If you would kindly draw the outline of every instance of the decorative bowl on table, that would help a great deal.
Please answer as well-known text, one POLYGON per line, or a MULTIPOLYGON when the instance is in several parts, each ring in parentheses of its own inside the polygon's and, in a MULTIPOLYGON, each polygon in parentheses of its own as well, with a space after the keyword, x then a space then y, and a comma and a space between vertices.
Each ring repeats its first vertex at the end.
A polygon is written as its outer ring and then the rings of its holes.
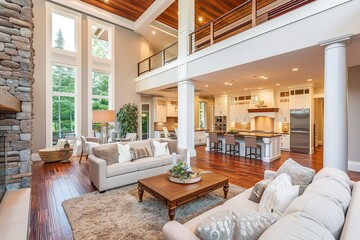
POLYGON ((171 182, 183 184, 188 184, 195 183, 201 181, 201 173, 196 173, 192 171, 190 167, 186 165, 187 164, 181 161, 177 161, 179 162, 172 168, 168 171, 169 179, 171 182))

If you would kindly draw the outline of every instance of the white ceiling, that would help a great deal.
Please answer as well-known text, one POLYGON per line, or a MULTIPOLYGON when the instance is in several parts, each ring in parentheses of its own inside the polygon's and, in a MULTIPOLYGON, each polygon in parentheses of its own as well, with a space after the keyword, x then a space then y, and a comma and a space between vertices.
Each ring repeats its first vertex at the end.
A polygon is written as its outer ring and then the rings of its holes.
MULTIPOLYGON (((246 64, 194 78, 195 82, 195 86, 201 96, 206 96, 222 94, 229 94, 247 92, 261 88, 264 89, 287 88, 296 85, 310 83, 306 80, 312 79, 312 83, 318 87, 323 87, 324 69, 324 51, 322 47, 317 46, 307 48, 246 64), (267 80, 259 79, 260 75, 268 78, 267 80), (226 82, 232 83, 232 86, 223 84, 226 82), (298 68, 298 71, 292 71, 293 68, 298 68), (275 85, 280 83, 280 86, 275 85)), ((347 65, 350 66, 360 65, 360 36, 354 36, 351 43, 347 49, 347 65)), ((169 92, 158 91, 147 91, 147 93, 157 95, 168 96, 169 92)), ((175 92, 171 92, 170 96, 174 96, 175 92)), ((175 84, 170 86, 177 86, 175 84)))

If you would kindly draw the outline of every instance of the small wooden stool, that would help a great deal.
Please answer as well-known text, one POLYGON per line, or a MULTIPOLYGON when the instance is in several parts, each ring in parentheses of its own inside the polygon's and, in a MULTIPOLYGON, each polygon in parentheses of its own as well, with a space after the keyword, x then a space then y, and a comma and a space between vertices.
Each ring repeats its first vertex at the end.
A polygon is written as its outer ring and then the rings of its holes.
POLYGON ((231 154, 235 154, 233 155, 239 154, 240 150, 240 143, 235 141, 235 135, 233 134, 224 134, 225 142, 225 154, 229 152, 231 154), (230 149, 228 150, 227 151, 227 146, 230 146, 230 149))
POLYGON ((245 160, 247 156, 250 156, 250 159, 252 158, 251 156, 255 156, 255 159, 257 159, 257 158, 261 160, 261 145, 259 144, 257 144, 257 137, 255 136, 245 136, 245 160), (247 154, 247 149, 250 148, 250 152, 251 153, 247 154), (252 149, 255 149, 255 152, 252 152, 252 149), (260 153, 257 152, 258 148, 260 151, 260 153))
POLYGON ((213 148, 214 151, 215 149, 217 153, 220 150, 222 153, 222 140, 221 142, 218 138, 218 134, 216 133, 209 133, 209 138, 210 152, 213 148), (211 147, 211 145, 213 142, 213 147, 211 147))

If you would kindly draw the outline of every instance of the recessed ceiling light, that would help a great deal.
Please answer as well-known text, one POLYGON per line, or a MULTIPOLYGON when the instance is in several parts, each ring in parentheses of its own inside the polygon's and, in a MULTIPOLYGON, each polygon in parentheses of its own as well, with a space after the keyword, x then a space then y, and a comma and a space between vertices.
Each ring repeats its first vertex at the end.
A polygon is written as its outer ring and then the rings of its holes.
POLYGON ((248 88, 244 88, 245 91, 249 89, 248 88))
POLYGON ((280 83, 277 83, 276 86, 280 86, 280 83))
POLYGON ((152 31, 152 34, 155 35, 156 33, 156 31, 152 31))
POLYGON ((269 78, 267 77, 262 78, 265 80, 266 80, 269 78))
POLYGON ((262 79, 266 77, 263 76, 258 77, 262 79))
POLYGON ((230 83, 226 82, 223 84, 227 85, 230 83))
POLYGON ((296 68, 293 68, 292 71, 298 71, 300 69, 296 68))
POLYGON ((261 87, 257 88, 260 90, 263 88, 261 87))
POLYGON ((105 3, 108 3, 108 0, 104 0, 105 3))
POLYGON ((205 87, 208 87, 208 85, 205 85, 205 87))
POLYGON ((313 80, 311 79, 307 79, 308 82, 311 82, 313 80))
POLYGON ((230 83, 227 85, 231 86, 234 84, 230 83))
POLYGON ((198 20, 200 23, 204 20, 203 19, 202 17, 199 17, 198 20))

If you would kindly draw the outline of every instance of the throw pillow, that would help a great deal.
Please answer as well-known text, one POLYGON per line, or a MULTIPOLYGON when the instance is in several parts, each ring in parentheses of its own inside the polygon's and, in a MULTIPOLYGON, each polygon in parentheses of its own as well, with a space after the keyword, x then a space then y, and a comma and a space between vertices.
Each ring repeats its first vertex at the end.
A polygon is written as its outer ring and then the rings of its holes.
POLYGON ((118 162, 118 153, 117 144, 101 144, 103 145, 99 145, 92 148, 92 151, 95 156, 106 161, 108 167, 110 165, 118 162))
POLYGON ((268 179, 264 179, 256 183, 252 190, 251 194, 250 195, 249 200, 250 200, 256 203, 259 203, 264 192, 266 188, 270 183, 273 179, 274 178, 266 178, 268 179))
POLYGON ((128 144, 124 145, 122 144, 118 144, 118 154, 119 152, 118 162, 128 162, 132 160, 130 150, 130 146, 128 144))
POLYGON ((284 173, 277 177, 267 186, 259 203, 259 211, 266 213, 271 213, 277 216, 281 216, 291 202, 298 196, 299 190, 299 186, 293 186, 291 182, 290 176, 284 173))
POLYGON ((317 173, 316 173, 313 179, 313 181, 315 181, 322 178, 333 178, 342 181, 347 185, 350 187, 351 183, 351 181, 347 174, 344 172, 338 169, 327 167, 326 167, 322 169, 317 173))
POLYGON ((149 157, 150 155, 147 147, 136 147, 134 148, 130 148, 130 151, 132 160, 134 160, 142 158, 149 157))
POLYGON ((294 161, 293 159, 289 158, 288 160, 284 162, 280 168, 276 171, 275 177, 280 175, 280 174, 284 173, 288 174, 291 178, 293 186, 294 185, 300 185, 300 188, 299 195, 301 195, 309 184, 311 183, 315 173, 315 170, 312 169, 301 165, 294 161))
POLYGON ((166 155, 170 155, 168 147, 168 143, 167 142, 163 143, 157 142, 158 141, 153 141, 154 149, 154 157, 164 156, 166 155))
POLYGON ((278 219, 269 214, 252 211, 233 210, 233 211, 228 210, 224 210, 216 213, 200 221, 197 226, 195 230, 195 234, 202 240, 224 239, 230 239, 239 240, 243 239, 252 240, 257 240, 265 230, 273 224, 278 219))

